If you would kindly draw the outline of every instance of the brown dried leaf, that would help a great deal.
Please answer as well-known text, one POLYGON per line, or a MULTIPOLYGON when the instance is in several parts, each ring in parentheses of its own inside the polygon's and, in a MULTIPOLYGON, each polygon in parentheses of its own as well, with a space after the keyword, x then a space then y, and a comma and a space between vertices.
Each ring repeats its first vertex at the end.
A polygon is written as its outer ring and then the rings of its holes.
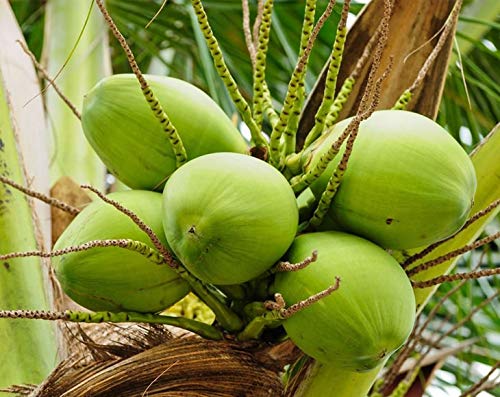
MULTIPOLYGON (((53 186, 50 192, 51 196, 75 207, 82 208, 92 200, 85 191, 71 178, 67 176, 62 176, 53 186)), ((52 244, 54 245, 58 238, 74 218, 75 216, 69 213, 54 207, 51 207, 52 225, 52 244)))
POLYGON ((256 360, 252 350, 256 345, 227 342, 208 341, 195 337, 168 339, 172 336, 163 329, 146 327, 141 331, 136 329, 124 332, 123 337, 130 340, 126 343, 101 345, 89 340, 85 342, 90 349, 94 350, 93 354, 87 349, 87 353, 75 355, 61 363, 46 381, 35 390, 31 389, 31 396, 35 397, 62 396, 66 397, 87 396, 122 396, 126 397, 153 396, 219 396, 223 397, 246 396, 280 396, 282 392, 282 385, 279 375, 274 371, 268 369, 260 362, 256 360), (147 345, 158 344, 143 350, 147 345), (139 350, 133 354, 134 348, 139 350))
MULTIPOLYGON (((447 19, 456 0, 431 1, 423 0, 408 1, 404 0, 395 0, 390 25, 389 38, 382 58, 379 76, 386 67, 390 57, 394 55, 394 64, 391 73, 382 85, 382 94, 379 109, 390 109, 402 93, 411 86, 421 68, 439 39, 439 35, 413 54, 404 62, 406 56, 426 42, 440 30, 447 19)), ((372 0, 363 10, 347 35, 343 60, 337 82, 337 89, 339 89, 344 80, 350 75, 369 40, 373 35, 382 16, 384 0, 372 0)), ((420 87, 415 93, 406 110, 414 111, 434 119, 437 113, 444 85, 448 63, 452 47, 454 31, 453 27, 451 34, 420 87)), ((298 146, 302 145, 305 134, 309 131, 314 123, 314 116, 322 100, 328 64, 326 64, 315 86, 302 115, 298 135, 298 146)), ((365 66, 338 120, 354 115, 366 83, 370 65, 369 61, 365 66)))

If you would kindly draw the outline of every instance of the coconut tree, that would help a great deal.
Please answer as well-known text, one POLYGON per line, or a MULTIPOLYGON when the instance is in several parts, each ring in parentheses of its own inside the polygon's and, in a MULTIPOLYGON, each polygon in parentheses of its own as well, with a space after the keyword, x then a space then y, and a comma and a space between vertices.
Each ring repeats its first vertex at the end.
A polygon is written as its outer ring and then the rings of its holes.
MULTIPOLYGON (((498 28, 491 16, 497 4, 465 4, 457 26, 454 19, 459 8, 454 1, 442 2, 437 8, 423 2, 396 2, 391 17, 392 30, 384 38, 379 29, 384 3, 375 1, 362 12, 346 38, 343 60, 338 71, 330 75, 330 64, 335 64, 338 52, 331 58, 332 42, 340 20, 345 23, 342 5, 337 5, 317 38, 309 57, 308 73, 294 105, 300 105, 289 123, 298 130, 296 141, 287 145, 292 152, 307 142, 307 133, 318 119, 314 117, 326 95, 325 86, 332 85, 329 78, 337 73, 337 92, 353 73, 358 83, 341 108, 339 120, 356 114, 360 99, 378 77, 383 98, 378 101, 381 108, 390 108, 407 88, 412 88, 412 98, 407 106, 404 97, 399 105, 437 119, 470 153, 479 182, 472 213, 479 214, 464 232, 434 249, 432 255, 439 263, 413 278, 420 320, 402 351, 387 363, 372 390, 373 395, 421 393, 435 376, 434 386, 447 383, 447 374, 453 374, 453 383, 467 395, 475 395, 485 388, 492 389, 498 358, 489 330, 495 330, 497 296, 494 277, 459 283, 447 282, 494 274, 498 259, 495 254, 495 223, 490 223, 497 211, 498 185, 495 174, 499 135, 493 129, 498 120, 498 83, 493 72, 497 61, 495 52, 498 28), (457 268, 456 255, 448 255, 471 245, 487 226, 488 236, 481 241, 490 245, 460 261, 457 268), (380 68, 378 74, 370 74, 369 63, 359 64, 370 45, 380 68), (419 23, 409 23, 409 14, 426 16, 419 23), (380 42, 386 40, 393 53, 382 52, 380 42), (453 268, 467 276, 442 276, 453 268), (477 362, 485 363, 486 373, 477 373, 477 362), (403 33, 409 40, 403 42, 393 32, 403 33), (428 288, 446 282, 435 296, 435 288, 428 288), (452 61, 447 67, 448 53, 452 52, 452 61), (452 39, 455 26, 458 45, 452 39)), ((264 346, 247 337, 256 335, 252 326, 238 335, 247 342, 225 342, 224 343, 174 336, 160 326, 126 328, 96 326, 82 331, 73 329, 72 340, 79 334, 85 345, 64 344, 69 354, 34 395, 279 395, 286 383, 288 395, 307 395, 307 381, 315 377, 312 364, 289 341, 264 346), (113 335, 114 343, 103 343, 103 335, 113 335), (132 378, 127 375, 130 368, 135 370, 132 378)), ((237 108, 231 99, 235 95, 216 77, 222 68, 214 66, 202 32, 198 27, 200 11, 187 2, 108 1, 107 6, 119 29, 127 38, 140 68, 151 73, 167 74, 191 81, 205 89, 227 114, 236 118, 237 108)), ((64 2, 49 1, 45 8, 37 2, 12 2, 30 48, 39 58, 42 46, 40 32, 45 21, 44 55, 49 69, 45 79, 59 75, 59 66, 69 59, 60 79, 61 90, 76 104, 76 114, 69 114, 66 105, 57 107, 57 100, 48 89, 45 104, 54 136, 61 130, 79 131, 78 113, 82 96, 106 71, 106 48, 98 50, 105 58, 92 59, 89 55, 106 40, 92 38, 92 21, 103 28, 103 20, 92 14, 89 1, 76 13, 73 7, 57 12, 64 2), (69 38, 64 50, 56 54, 61 41, 53 31, 67 23, 72 28, 85 25, 89 40, 69 38), (80 78, 70 78, 71 64, 80 78)), ((287 82, 293 72, 301 82, 296 66, 308 51, 306 23, 300 33, 304 17, 304 2, 275 2, 269 48, 262 41, 265 35, 252 44, 261 52, 267 51, 266 80, 269 93, 267 109, 274 107, 279 112, 284 97, 291 92, 287 82)), ((250 101, 255 90, 253 77, 260 66, 244 33, 252 34, 247 21, 263 18, 260 31, 265 31, 266 14, 259 14, 259 4, 249 4, 249 18, 243 13, 240 1, 207 1, 203 3, 227 64, 233 72, 244 98, 250 101)), ((52 145, 52 181, 58 181, 63 192, 59 197, 74 205, 82 205, 70 196, 77 194, 69 182, 59 181, 62 174, 74 178, 78 182, 104 187, 104 169, 92 154, 85 155, 81 135, 64 134, 52 145)), ((193 297, 171 309, 194 319, 203 319, 209 310, 193 297)), ((24 345, 30 331, 48 342, 40 342, 39 346, 55 345, 53 330, 29 330, 27 335, 12 328, 10 345, 24 345)), ((129 63, 117 41, 111 41, 113 70, 128 73, 129 63)), ((38 377, 9 377, 8 384, 40 383, 52 364, 41 363, 38 377)), ((5 309, 47 309, 23 300, 26 292, 5 309)), ((27 354, 20 351, 20 360, 11 366, 19 374, 33 372, 25 366, 27 354)), ((37 247, 11 242, 2 249, 2 252, 19 252, 37 247)), ((402 264, 410 266, 409 258, 419 259, 416 251, 393 253, 402 264)), ((263 130, 270 133, 276 121, 272 112, 266 113, 263 130)), ((9 390, 17 393, 32 393, 34 388, 24 385, 9 390)), ((243 116, 238 125, 244 133, 252 124, 243 116)), ((11 148, 8 153, 15 159, 6 168, 20 167, 11 148)), ((351 4, 350 12, 358 14, 363 4, 351 4)), ((220 324, 230 330, 221 313, 215 311, 220 324)), ((38 355, 42 360, 56 355, 42 350, 38 355)), ((324 10, 327 1, 317 3, 318 10, 324 10)), ((14 320, 0 320, 11 329, 14 320)), ((12 170, 5 176, 20 181, 12 170)), ((230 298, 235 291, 221 288, 230 298)), ((15 285, 26 285, 25 275, 15 285)), ((12 118, 16 109, 4 109, 12 118)), ((7 88, 7 92, 18 92, 22 88, 7 88)), ((35 190, 47 191, 47 184, 35 190)), ((57 223, 62 215, 53 215, 57 223)), ((30 221, 16 222, 26 226, 30 221)), ((52 188, 52 196, 60 195, 52 188)))

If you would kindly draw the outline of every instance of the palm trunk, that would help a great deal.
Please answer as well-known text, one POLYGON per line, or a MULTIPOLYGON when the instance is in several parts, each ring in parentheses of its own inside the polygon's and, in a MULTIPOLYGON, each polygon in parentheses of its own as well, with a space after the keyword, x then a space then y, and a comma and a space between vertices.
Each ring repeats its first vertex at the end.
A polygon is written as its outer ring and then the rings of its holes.
MULTIPOLYGON (((47 119, 52 140, 51 153, 51 183, 53 184, 62 176, 69 176, 79 183, 89 183, 100 189, 104 189, 104 166, 86 140, 79 121, 50 87, 46 93, 47 119)), ((84 32, 71 58, 56 81, 62 91, 77 108, 81 110, 84 96, 99 80, 111 73, 111 68, 106 26, 96 7, 94 6, 84 32)), ((84 0, 49 0, 46 7, 43 56, 50 76, 55 76, 66 61, 76 43, 85 23, 91 2, 84 0)))
MULTIPOLYGON (((45 129, 41 97, 24 106, 27 101, 40 93, 37 79, 30 60, 22 51, 16 40, 22 40, 21 32, 6 0, 0 0, 0 100, 0 174, 25 185, 30 181, 32 187, 42 191, 48 191, 48 161, 45 149, 45 129)), ((45 322, 32 322, 5 319, 0 321, 0 388, 9 386, 14 383, 40 383, 54 367, 58 360, 57 341, 53 324, 45 322)), ((0 253, 39 249, 48 245, 50 226, 48 208, 32 205, 23 194, 0 183, 0 253)), ((0 309, 49 309, 51 288, 46 269, 39 258, 9 260, 0 264, 0 309)))

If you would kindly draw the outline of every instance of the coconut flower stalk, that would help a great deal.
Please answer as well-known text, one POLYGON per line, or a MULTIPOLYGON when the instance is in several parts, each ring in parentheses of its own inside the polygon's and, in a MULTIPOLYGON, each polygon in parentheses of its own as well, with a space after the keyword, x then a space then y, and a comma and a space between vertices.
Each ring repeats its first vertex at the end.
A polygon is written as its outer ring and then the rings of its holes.
MULTIPOLYGON (((23 37, 7 1, 1 0, 0 5, 0 107, 0 175, 8 177, 25 186, 30 182, 31 186, 41 191, 48 191, 48 159, 46 154, 45 127, 39 86, 32 64, 17 42, 23 37), (35 100, 24 106, 29 99, 36 96, 35 100)), ((0 388, 16 383, 40 383, 55 366, 58 358, 55 328, 53 323, 0 320, 0 388)), ((0 182, 0 252, 13 252, 26 249, 42 249, 49 242, 50 223, 40 221, 49 219, 47 206, 31 203, 24 194, 0 182)), ((14 261, 1 261, 0 266, 0 307, 11 309, 29 307, 42 310, 50 308, 50 296, 51 284, 41 258, 28 258, 14 261)))
MULTIPOLYGON (((45 39, 42 58, 49 75, 53 77, 61 90, 77 108, 81 110, 84 96, 101 78, 111 74, 110 54, 108 45, 107 32, 102 18, 93 1, 79 0, 69 2, 64 0, 49 0, 46 5, 45 24, 45 39)), ((80 120, 74 115, 53 89, 48 87, 45 94, 47 113, 47 120, 52 141, 51 150, 51 183, 54 184, 61 176, 69 176, 79 183, 89 183, 101 190, 104 186, 105 170, 104 166, 86 140, 82 132, 80 120)))

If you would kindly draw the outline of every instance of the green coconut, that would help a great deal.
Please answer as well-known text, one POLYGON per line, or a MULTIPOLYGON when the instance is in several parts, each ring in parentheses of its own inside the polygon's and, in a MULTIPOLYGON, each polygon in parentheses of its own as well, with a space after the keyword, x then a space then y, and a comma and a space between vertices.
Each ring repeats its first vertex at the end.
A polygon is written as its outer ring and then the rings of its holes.
MULTIPOLYGON (((418 247, 441 240, 453 234, 463 226, 472 206, 476 185, 476 176, 471 160, 463 149, 445 130, 432 120, 413 112, 394 110, 376 111, 369 119, 361 123, 358 136, 343 179, 325 220, 323 229, 333 228, 360 235, 386 248, 403 249, 418 247)), ((306 168, 313 167, 352 120, 348 119, 338 124, 305 152, 306 168)), ((311 188, 318 199, 324 190, 345 149, 345 143, 336 158, 311 188)))
POLYGON ((288 335, 301 350, 321 363, 344 370, 357 371, 368 371, 379 366, 392 353, 402 345, 410 334, 414 323, 416 306, 413 292, 409 279, 396 260, 380 247, 362 238, 341 232, 331 232, 308 233, 297 237, 286 256, 288 260, 296 263, 302 261, 316 249, 318 253, 318 259, 304 269, 294 272, 278 273, 275 280, 274 291, 282 294, 288 306, 307 298, 327 288, 334 283, 335 275, 341 278, 340 287, 330 295, 322 299, 285 320, 284 327, 288 335))
MULTIPOLYGON (((159 312, 177 302, 189 292, 189 286, 166 264, 158 265, 139 253, 116 247, 106 247, 73 253, 54 258, 52 262, 58 279, 65 293, 77 303, 91 310, 98 311, 114 311, 159 312)), ((74 219, 58 240, 54 248, 59 249, 82 244, 93 240, 116 239, 130 239, 142 242, 153 248, 148 236, 138 228, 136 224, 125 215, 112 206, 99 200, 90 204, 74 219)), ((110 194, 108 197, 115 200, 138 215, 159 237, 163 244, 167 244, 163 233, 161 217, 161 194, 147 191, 125 191, 110 194)))
MULTIPOLYGON (((82 126, 87 139, 109 170, 125 184, 134 189, 161 190, 167 178, 176 168, 176 159, 166 134, 148 105, 133 74, 121 74, 104 78, 84 98, 82 117, 82 126)), ((232 122, 211 98, 198 88, 184 81, 170 77, 146 75, 147 80, 180 136, 189 159, 213 152, 231 152, 246 153, 247 145, 232 122)))
POLYGON ((298 211, 296 199, 286 179, 274 168, 265 162, 249 156, 231 153, 217 153, 203 156, 189 162, 177 170, 167 182, 164 192, 163 223, 169 245, 188 270, 197 277, 206 282, 223 285, 242 283, 254 278, 269 269, 286 251, 292 242, 297 231, 298 211))

